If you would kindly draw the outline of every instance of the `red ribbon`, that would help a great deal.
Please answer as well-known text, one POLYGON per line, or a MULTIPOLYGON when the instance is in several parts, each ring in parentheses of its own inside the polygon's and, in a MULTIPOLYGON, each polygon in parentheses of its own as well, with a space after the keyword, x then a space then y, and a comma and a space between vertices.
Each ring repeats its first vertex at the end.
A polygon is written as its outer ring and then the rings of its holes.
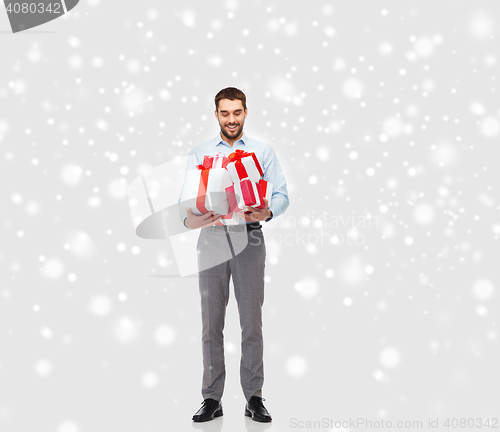
POLYGON ((262 190, 262 194, 264 198, 266 196, 267 188, 267 181, 260 179, 258 183, 259 186, 258 187, 260 186, 262 190))
POLYGON ((232 163, 230 162, 235 162, 235 167, 237 171, 238 175, 241 179, 248 177, 247 173, 241 160, 243 158, 248 156, 252 157, 261 177, 263 176, 262 168, 254 152, 246 152, 240 149, 238 149, 229 155, 227 160, 222 163, 222 167, 227 169, 227 164, 232 163))
POLYGON ((200 181, 199 186, 196 202, 196 206, 202 215, 208 212, 205 206, 206 195, 209 173, 210 169, 202 169, 200 177, 200 181))
POLYGON ((259 197, 260 197, 261 205, 254 208, 261 209, 265 208, 264 198, 266 194, 267 186, 267 182, 261 179, 256 183, 256 187, 259 197))

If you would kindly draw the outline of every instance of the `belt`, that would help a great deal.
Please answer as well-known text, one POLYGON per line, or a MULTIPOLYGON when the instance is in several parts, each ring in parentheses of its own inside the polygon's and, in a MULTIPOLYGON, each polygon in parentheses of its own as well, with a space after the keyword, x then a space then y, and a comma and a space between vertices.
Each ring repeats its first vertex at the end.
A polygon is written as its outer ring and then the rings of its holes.
POLYGON ((228 225, 213 225, 205 228, 215 231, 223 231, 227 232, 244 231, 251 231, 257 229, 261 229, 262 227, 260 223, 258 222, 252 222, 248 224, 228 225))

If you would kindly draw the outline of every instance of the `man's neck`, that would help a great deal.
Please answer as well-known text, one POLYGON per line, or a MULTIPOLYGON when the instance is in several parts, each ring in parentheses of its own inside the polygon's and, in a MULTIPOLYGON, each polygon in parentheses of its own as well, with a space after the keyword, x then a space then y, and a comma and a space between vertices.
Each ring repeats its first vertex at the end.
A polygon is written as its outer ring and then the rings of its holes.
POLYGON ((232 148, 234 144, 234 143, 242 138, 243 134, 243 130, 239 137, 236 138, 232 140, 229 140, 221 131, 221 136, 222 136, 224 141, 226 141, 232 148))

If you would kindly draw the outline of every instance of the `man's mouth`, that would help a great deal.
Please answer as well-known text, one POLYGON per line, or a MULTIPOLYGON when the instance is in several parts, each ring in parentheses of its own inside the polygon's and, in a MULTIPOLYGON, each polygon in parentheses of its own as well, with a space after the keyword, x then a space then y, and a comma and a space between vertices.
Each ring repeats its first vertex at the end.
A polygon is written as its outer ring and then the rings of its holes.
POLYGON ((236 130, 237 126, 232 126, 234 127, 228 126, 227 126, 229 130, 234 131, 236 130))

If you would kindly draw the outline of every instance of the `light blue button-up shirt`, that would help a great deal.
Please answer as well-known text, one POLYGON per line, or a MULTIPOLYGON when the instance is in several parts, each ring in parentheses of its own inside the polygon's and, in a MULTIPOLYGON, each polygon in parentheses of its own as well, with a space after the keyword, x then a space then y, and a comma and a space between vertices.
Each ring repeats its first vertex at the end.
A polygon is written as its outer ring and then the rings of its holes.
MULTIPOLYGON (((237 149, 255 153, 256 156, 261 165, 263 173, 262 179, 272 184, 273 188, 271 200, 268 205, 273 215, 273 219, 285 212, 289 205, 289 201, 287 187, 283 172, 277 157, 273 149, 269 144, 258 141, 249 137, 243 132, 242 138, 234 142, 232 147, 225 141, 220 131, 217 136, 193 148, 188 157, 187 170, 197 170, 196 166, 202 164, 205 155, 214 155, 218 152, 222 152, 227 156, 232 153, 237 149)), ((182 221, 188 216, 185 212, 181 216, 182 221)), ((182 195, 182 189, 179 199, 179 203, 182 195)), ((245 222, 242 218, 241 222, 245 222)))

